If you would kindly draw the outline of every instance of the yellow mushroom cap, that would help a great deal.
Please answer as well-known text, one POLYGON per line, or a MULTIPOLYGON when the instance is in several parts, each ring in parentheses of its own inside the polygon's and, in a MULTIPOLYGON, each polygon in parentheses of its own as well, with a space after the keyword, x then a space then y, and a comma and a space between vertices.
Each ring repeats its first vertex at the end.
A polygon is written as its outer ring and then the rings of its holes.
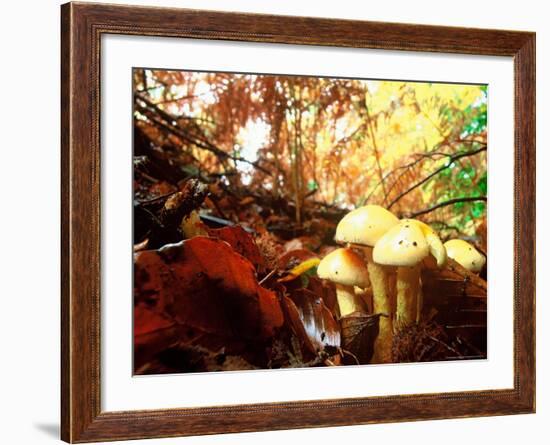
POLYGON ((423 222, 418 220, 412 219, 405 219, 399 223, 410 223, 417 224, 421 230, 424 235, 429 248, 430 253, 435 259, 438 267, 442 267, 446 263, 447 257, 447 252, 441 240, 438 235, 430 226, 423 222))
POLYGON ((424 259, 430 252, 428 243, 419 225, 407 221, 403 221, 386 232, 379 240, 374 247, 373 254, 373 261, 379 264, 394 266, 414 266, 424 259))
POLYGON ((485 256, 480 253, 469 243, 463 240, 457 239, 447 241, 444 245, 447 251, 447 255, 465 268, 472 272, 479 272, 485 264, 486 260, 485 256))
POLYGON ((377 205, 367 205, 358 208, 345 215, 339 223, 336 230, 335 241, 341 243, 351 243, 369 246, 374 246, 383 234, 398 223, 399 219, 389 211, 382 207, 377 205))
POLYGON ((369 284, 368 271, 361 257, 350 248, 340 248, 333 251, 324 257, 319 264, 317 269, 317 273, 320 278, 329 280, 335 283, 350 286, 358 286, 364 288, 368 287, 369 284))

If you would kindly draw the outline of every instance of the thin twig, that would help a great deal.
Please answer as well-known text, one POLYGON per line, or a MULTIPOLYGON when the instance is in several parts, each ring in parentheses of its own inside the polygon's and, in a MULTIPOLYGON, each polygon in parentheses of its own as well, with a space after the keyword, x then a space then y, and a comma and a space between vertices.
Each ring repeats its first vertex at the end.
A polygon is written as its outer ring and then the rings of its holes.
POLYGON ((473 150, 456 154, 449 157, 449 158, 445 165, 437 169, 421 180, 413 185, 393 199, 390 203, 387 208, 389 209, 401 199, 409 193, 422 185, 443 171, 451 167, 452 163, 462 158, 472 156, 487 150, 487 146, 483 146, 483 147, 473 150))
POLYGON ((260 285, 261 285, 274 275, 277 271, 276 269, 273 269, 264 277, 257 283, 260 285))
POLYGON ((384 195, 384 203, 386 203, 388 197, 386 189, 384 182, 384 176, 380 162, 380 158, 375 136, 372 120, 370 115, 369 108, 366 101, 366 92, 365 97, 365 104, 364 102, 367 118, 367 122, 375 156, 378 172, 384 195))
POLYGON ((452 157, 452 154, 439 151, 442 147, 448 146, 451 147, 458 144, 467 144, 472 145, 476 143, 479 144, 485 144, 485 142, 473 139, 461 138, 451 141, 444 140, 439 143, 431 150, 424 153, 414 153, 410 156, 416 159, 404 165, 397 167, 393 170, 385 174, 383 179, 376 184, 365 199, 365 202, 368 202, 379 186, 386 182, 389 178, 401 170, 405 170, 398 177, 387 189, 387 193, 390 194, 400 180, 410 169, 426 159, 432 159, 436 156, 447 157, 452 157))
POLYGON ((272 176, 270 171, 262 167, 256 162, 250 161, 244 158, 232 155, 217 147, 211 143, 205 140, 199 140, 197 135, 192 135, 183 130, 177 123, 178 117, 172 116, 144 97, 136 93, 136 98, 144 103, 146 106, 137 105, 140 109, 157 114, 162 120, 154 116, 149 116, 145 115, 150 121, 188 143, 192 144, 199 148, 209 151, 217 156, 221 159, 230 159, 234 161, 247 163, 253 166, 267 175, 272 176))
POLYGON ((456 359, 457 358, 461 358, 463 357, 461 353, 454 348, 442 341, 433 336, 429 335, 428 334, 428 338, 435 342, 439 343, 440 344, 449 350, 457 355, 456 359))
POLYGON ((357 365, 359 365, 361 364, 359 360, 356 355, 349 351, 343 348, 340 348, 342 355, 348 355, 353 358, 356 362, 357 365))
POLYGON ((439 203, 435 205, 419 211, 414 212, 407 214, 407 218, 412 218, 429 213, 437 209, 457 203, 466 202, 487 201, 487 196, 476 196, 474 197, 467 197, 450 199, 450 200, 439 203))

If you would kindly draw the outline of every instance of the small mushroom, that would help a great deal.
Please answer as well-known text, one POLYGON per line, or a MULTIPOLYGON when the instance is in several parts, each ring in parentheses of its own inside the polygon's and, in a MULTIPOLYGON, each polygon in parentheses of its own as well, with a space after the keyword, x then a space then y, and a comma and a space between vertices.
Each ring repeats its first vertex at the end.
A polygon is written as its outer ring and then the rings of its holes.
POLYGON ((206 226, 201 220, 198 211, 193 210, 190 214, 184 217, 181 222, 180 229, 184 235, 186 240, 197 236, 208 236, 208 232, 206 226))
POLYGON ((476 250, 476 248, 466 241, 457 239, 447 241, 444 245, 446 249, 448 257, 453 259, 468 270, 475 273, 479 273, 485 264, 486 260, 485 256, 476 250))
POLYGON ((359 311, 366 312, 363 300, 355 294, 354 285, 365 289, 369 284, 368 272, 361 257, 350 248, 340 248, 333 251, 324 257, 319 264, 317 269, 317 273, 320 278, 328 280, 335 283, 340 316, 343 317, 351 313, 359 311))
POLYGON ((419 309, 418 299, 420 292, 420 264, 431 252, 438 263, 444 261, 441 242, 435 233, 425 224, 415 220, 402 220, 399 224, 388 231, 376 244, 373 251, 373 258, 376 263, 392 266, 397 266, 397 275, 396 290, 397 294, 396 309, 396 324, 399 329, 417 322, 419 309), (434 234, 437 239, 433 238, 434 234))
POLYGON ((373 312, 387 315, 379 319, 379 332, 375 341, 373 362, 380 363, 386 363, 391 362, 391 351, 393 331, 392 322, 392 302, 389 279, 390 270, 386 267, 375 263, 372 259, 372 248, 380 238, 392 227, 399 223, 399 219, 392 213, 379 205, 368 205, 357 208, 345 215, 337 226, 335 238, 336 242, 351 244, 363 250, 365 256, 373 294, 373 312))

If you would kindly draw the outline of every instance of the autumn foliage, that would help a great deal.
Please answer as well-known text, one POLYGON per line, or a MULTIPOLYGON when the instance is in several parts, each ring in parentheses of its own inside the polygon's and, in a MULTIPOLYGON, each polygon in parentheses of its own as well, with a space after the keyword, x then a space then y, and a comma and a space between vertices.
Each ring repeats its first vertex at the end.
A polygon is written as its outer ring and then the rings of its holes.
MULTIPOLYGON (((317 262, 336 247, 334 240, 335 225, 351 209, 367 204, 379 204, 401 217, 413 217, 428 223, 442 239, 465 238, 486 254, 487 135, 486 130, 487 90, 485 86, 268 75, 188 72, 134 69, 134 373, 141 374, 268 368, 352 365, 371 363, 380 314, 372 313, 372 289, 359 291, 368 311, 339 318, 334 284, 316 277, 317 262)), ((425 305, 423 323, 394 337, 395 361, 439 360, 486 357, 486 270, 476 277, 454 263, 442 270, 426 269, 422 275, 425 305)))

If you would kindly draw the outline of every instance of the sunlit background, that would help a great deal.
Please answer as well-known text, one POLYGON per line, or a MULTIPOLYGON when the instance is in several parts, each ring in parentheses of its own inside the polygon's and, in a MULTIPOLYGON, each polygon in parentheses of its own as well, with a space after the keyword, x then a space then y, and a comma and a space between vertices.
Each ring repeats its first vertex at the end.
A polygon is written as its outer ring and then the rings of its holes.
POLYGON ((368 203, 380 204, 401 216, 414 216, 424 220, 448 235, 472 235, 485 218, 487 186, 486 160, 487 86, 412 82, 174 71, 136 69, 134 73, 135 111, 138 126, 160 147, 168 145, 179 152, 189 173, 207 179, 216 179, 229 188, 246 189, 291 201, 296 205, 296 219, 301 223, 301 209, 308 205, 347 210, 368 203), (165 113, 162 125, 155 121, 153 110, 165 113))

